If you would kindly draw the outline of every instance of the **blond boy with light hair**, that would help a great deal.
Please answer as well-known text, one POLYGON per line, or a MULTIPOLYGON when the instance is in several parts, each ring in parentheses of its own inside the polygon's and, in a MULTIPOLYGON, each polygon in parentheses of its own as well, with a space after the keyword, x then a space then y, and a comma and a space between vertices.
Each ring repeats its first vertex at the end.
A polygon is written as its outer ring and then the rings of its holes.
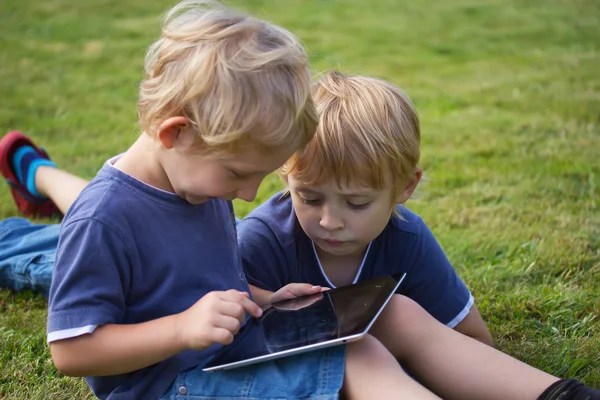
POLYGON ((317 126, 316 114, 310 91, 307 54, 294 36, 282 28, 209 2, 183 1, 167 14, 161 37, 150 49, 146 58, 146 75, 140 87, 139 112, 142 134, 126 152, 108 161, 69 209, 62 224, 49 298, 47 338, 55 366, 66 375, 84 376, 97 397, 110 399, 171 398, 186 396, 209 398, 337 398, 343 384, 354 383, 345 389, 351 398, 371 398, 372 393, 389 399, 396 395, 417 396, 425 391, 408 378, 379 341, 371 337, 347 347, 342 346, 227 372, 205 373, 200 369, 228 343, 237 351, 251 351, 244 343, 254 343, 253 335, 262 335, 249 328, 240 339, 236 335, 249 316, 260 317, 264 305, 300 294, 312 294, 321 290, 319 286, 292 284, 272 293, 263 291, 250 299, 249 289, 238 253, 232 199, 253 200, 261 180, 309 142, 317 126), (367 383, 381 383, 375 391, 367 389, 367 383))
POLYGON ((239 241, 245 268, 252 284, 271 289, 285 282, 307 282, 332 287, 340 286, 389 274, 408 274, 400 292, 412 298, 443 324, 490 345, 492 340, 469 291, 456 273, 428 227, 419 216, 402 206, 413 194, 422 176, 422 171, 418 164, 420 157, 420 126, 418 113, 407 95, 399 88, 389 82, 368 76, 347 76, 332 70, 313 85, 312 93, 316 104, 319 121, 316 136, 307 146, 293 155, 279 170, 289 189, 284 196, 276 195, 246 217, 239 227, 239 241), (286 265, 279 265, 279 259, 288 260, 286 265))

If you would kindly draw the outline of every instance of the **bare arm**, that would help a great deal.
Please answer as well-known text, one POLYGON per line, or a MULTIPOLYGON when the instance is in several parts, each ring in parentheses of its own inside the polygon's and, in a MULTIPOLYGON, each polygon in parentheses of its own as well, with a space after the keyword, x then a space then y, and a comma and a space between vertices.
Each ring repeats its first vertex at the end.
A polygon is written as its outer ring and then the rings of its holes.
POLYGON ((66 375, 71 376, 100 376, 113 375, 131 372, 157 363, 184 350, 185 346, 177 328, 177 316, 173 315, 144 323, 128 325, 120 325, 112 324, 99 327, 92 333, 69 339, 61 340, 50 343, 50 351, 56 368, 66 375))
POLYGON ((315 286, 305 283, 291 283, 274 292, 274 293, 257 287, 252 285, 249 285, 251 293, 255 302, 263 309, 275 302, 292 299, 297 297, 313 295, 327 289, 320 286, 315 286))
POLYGON ((255 302, 258 305, 262 308, 271 304, 272 300, 273 292, 259 288, 253 285, 249 285, 250 291, 255 302))
POLYGON ((131 372, 157 363, 187 349, 202 350, 215 343, 230 344, 248 313, 255 317, 262 315, 262 310, 250 300, 247 293, 230 290, 226 292, 210 292, 184 312, 142 323, 125 325, 110 324, 99 327, 91 334, 49 343, 54 364, 63 374, 71 376, 100 376, 113 375, 131 372))
POLYGON ((468 314, 454 329, 459 332, 467 336, 479 341, 492 347, 494 347, 494 345, 492 337, 475 304, 473 305, 468 314))

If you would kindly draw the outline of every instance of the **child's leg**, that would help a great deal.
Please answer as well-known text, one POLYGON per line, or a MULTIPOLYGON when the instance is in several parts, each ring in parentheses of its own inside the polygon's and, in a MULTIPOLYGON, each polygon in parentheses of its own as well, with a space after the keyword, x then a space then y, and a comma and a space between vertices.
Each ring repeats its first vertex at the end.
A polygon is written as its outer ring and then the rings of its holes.
POLYGON ((35 187, 39 193, 51 199, 58 208, 64 214, 84 188, 89 182, 79 177, 56 168, 45 166, 39 166, 35 173, 35 187))
POLYGON ((445 399, 520 399, 535 400, 551 385, 559 380, 556 377, 534 368, 503 353, 454 331, 435 320, 413 301, 403 296, 394 296, 373 328, 372 333, 376 337, 425 385, 445 399))
POLYGON ((376 399, 438 399, 438 397, 409 377, 402 369, 392 354, 377 340, 370 335, 348 345, 343 391, 348 399, 363 399, 367 400, 376 399))

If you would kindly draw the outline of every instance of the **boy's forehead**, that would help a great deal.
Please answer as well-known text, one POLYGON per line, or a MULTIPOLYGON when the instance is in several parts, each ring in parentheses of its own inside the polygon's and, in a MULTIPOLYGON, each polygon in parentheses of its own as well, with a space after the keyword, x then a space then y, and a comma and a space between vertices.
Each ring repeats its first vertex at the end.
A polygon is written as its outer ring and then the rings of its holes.
POLYGON ((252 148, 246 148, 242 151, 230 154, 224 154, 220 157, 222 164, 230 168, 233 168, 249 174, 267 174, 276 170, 288 159, 289 155, 287 152, 275 151, 269 154, 264 153, 252 148))
POLYGON ((351 185, 339 185, 333 178, 319 185, 313 185, 305 182, 293 181, 295 190, 308 193, 318 194, 327 191, 332 191, 345 196, 353 196, 370 195, 379 192, 377 189, 370 187, 357 184, 351 185))
POLYGON ((380 170, 374 170, 365 166, 351 165, 353 166, 323 163, 318 160, 311 161, 306 159, 299 163, 292 164, 290 168, 287 168, 283 173, 294 181, 294 188, 301 186, 306 189, 311 189, 315 191, 322 191, 326 190, 331 191, 344 195, 365 195, 385 191, 385 189, 394 186, 394 182, 391 171, 384 168, 380 170))

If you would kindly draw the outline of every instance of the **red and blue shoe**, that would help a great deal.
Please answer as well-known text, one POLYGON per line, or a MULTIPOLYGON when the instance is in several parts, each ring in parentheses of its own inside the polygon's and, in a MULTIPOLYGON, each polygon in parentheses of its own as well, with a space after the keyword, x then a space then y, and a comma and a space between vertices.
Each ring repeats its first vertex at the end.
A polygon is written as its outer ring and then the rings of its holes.
POLYGON ((35 171, 38 167, 43 165, 56 167, 46 152, 34 144, 32 140, 22 133, 17 131, 10 131, 0 141, 0 171, 10 186, 13 198, 18 208, 27 217, 42 217, 63 216, 55 204, 48 198, 38 193, 35 187, 35 171))

